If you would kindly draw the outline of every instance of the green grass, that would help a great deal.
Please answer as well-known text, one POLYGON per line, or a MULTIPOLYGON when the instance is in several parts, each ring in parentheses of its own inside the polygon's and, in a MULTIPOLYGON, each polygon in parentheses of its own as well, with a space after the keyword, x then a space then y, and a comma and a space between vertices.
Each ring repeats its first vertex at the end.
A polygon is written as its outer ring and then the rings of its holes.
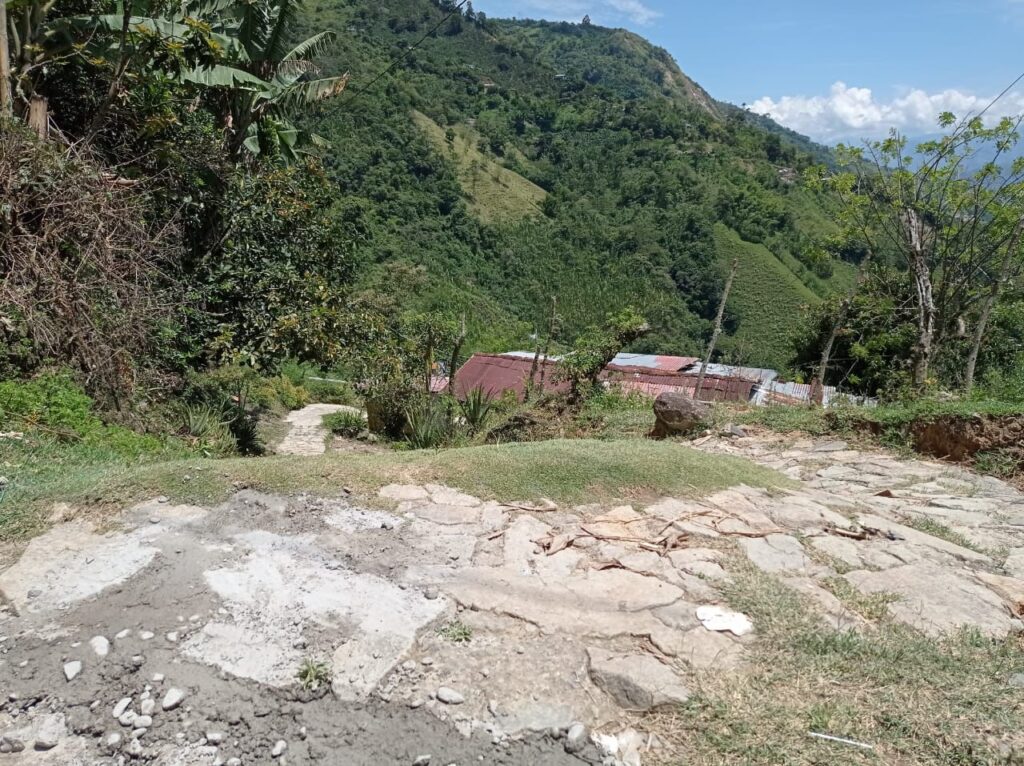
POLYGON ((471 641, 473 632, 471 628, 460 620, 457 619, 446 623, 438 628, 436 632, 440 637, 453 643, 467 643, 471 641))
POLYGON ((442 483, 484 498, 506 501, 547 497, 560 504, 638 499, 673 494, 699 495, 741 483, 764 487, 788 487, 793 483, 779 474, 742 459, 706 454, 673 442, 570 440, 473 447, 436 451, 420 451, 292 457, 193 459, 143 464, 118 461, 70 465, 22 488, 17 504, 0 504, 0 538, 24 537, 42 529, 53 502, 65 502, 95 510, 120 508, 132 502, 162 494, 177 502, 212 503, 225 499, 238 485, 279 492, 298 491, 337 493, 343 485, 369 495, 388 482, 442 483))
POLYGON ((930 518, 921 516, 915 516, 907 521, 907 525, 922 532, 964 548, 986 554, 990 553, 981 548, 966 537, 942 523, 930 518))
POLYGON ((1014 747, 1019 760, 1024 752, 1024 708, 1020 704, 1020 690, 1008 686, 1007 677, 1024 669, 1024 646, 1017 637, 993 641, 969 629, 935 640, 886 619, 864 633, 839 632, 823 627, 804 599, 771 577, 745 567, 738 570, 726 592, 730 605, 753 618, 758 640, 750 646, 750 663, 743 674, 706 673, 694 687, 699 692, 682 708, 653 715, 642 723, 668 746, 657 756, 663 763, 710 764, 935 764, 958 766, 1021 762, 1001 756, 999 747, 1014 747), (810 730, 871 744, 871 751, 809 737, 810 730))
POLYGON ((548 194, 544 190, 519 174, 505 168, 479 150, 478 143, 481 135, 467 125, 453 126, 454 139, 449 143, 444 128, 422 113, 414 111, 413 118, 416 124, 430 139, 440 153, 452 161, 457 170, 459 181, 473 211, 485 223, 523 219, 540 213, 540 205, 548 194))
POLYGON ((799 278, 764 246, 743 241, 735 232, 720 223, 715 225, 715 242, 719 261, 726 270, 734 259, 739 260, 739 268, 727 308, 740 320, 736 334, 722 338, 720 349, 726 358, 744 364, 784 369, 792 355, 790 340, 805 307, 819 303, 822 299, 801 282, 799 278))

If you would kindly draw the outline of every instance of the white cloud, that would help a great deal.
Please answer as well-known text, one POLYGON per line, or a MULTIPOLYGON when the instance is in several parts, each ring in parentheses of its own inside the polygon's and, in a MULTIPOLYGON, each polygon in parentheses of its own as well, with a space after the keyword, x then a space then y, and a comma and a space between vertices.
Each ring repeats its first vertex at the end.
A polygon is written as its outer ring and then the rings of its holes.
POLYGON ((641 0, 519 0, 518 2, 505 4, 517 9, 522 8, 521 15, 540 14, 542 17, 579 22, 585 15, 590 15, 596 24, 616 25, 623 23, 630 23, 638 25, 649 25, 663 14, 650 7, 641 0))
MULTIPOLYGON (((889 101, 879 101, 869 88, 851 87, 842 82, 835 82, 827 96, 785 96, 778 99, 763 97, 751 104, 749 109, 760 114, 768 114, 779 123, 820 141, 831 142, 883 136, 893 127, 911 136, 936 132, 938 115, 948 110, 960 117, 983 110, 992 102, 994 95, 983 96, 951 89, 931 94, 917 88, 889 101)), ((992 117, 1024 112, 1024 93, 1009 93, 991 111, 992 117)))

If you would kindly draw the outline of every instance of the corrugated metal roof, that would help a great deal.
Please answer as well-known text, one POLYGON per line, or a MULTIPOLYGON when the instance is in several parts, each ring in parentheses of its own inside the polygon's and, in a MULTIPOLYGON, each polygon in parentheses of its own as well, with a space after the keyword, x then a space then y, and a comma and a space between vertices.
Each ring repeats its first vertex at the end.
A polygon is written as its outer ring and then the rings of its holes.
MULTIPOLYGON (((533 351, 511 351, 507 352, 503 352, 496 356, 501 356, 525 359, 533 360, 537 354, 533 351)), ((550 355, 546 358, 556 362, 561 360, 562 356, 550 355)))
MULTIPOLYGON (((772 369, 748 367, 710 363, 707 367, 706 374, 722 377, 739 378, 764 384, 774 380, 778 377, 778 372, 772 369)), ((701 364, 697 362, 689 367, 685 372, 697 375, 700 371, 701 364)))
MULTIPOLYGON (((641 368, 633 368, 632 370, 610 369, 601 376, 611 385, 616 385, 626 391, 634 391, 653 397, 665 392, 681 393, 692 397, 696 388, 697 375, 659 370, 645 370, 641 368)), ((754 381, 735 378, 707 375, 704 380, 699 398, 703 401, 721 401, 748 402, 755 387, 754 381)))
POLYGON ((700 360, 693 357, 624 353, 619 353, 613 359, 609 366, 634 367, 648 368, 669 371, 679 371, 700 360))
MULTIPOLYGON (((533 363, 533 358, 505 355, 483 354, 474 354, 459 370, 456 375, 455 390, 457 398, 463 399, 470 391, 480 388, 491 397, 499 398, 507 391, 513 391, 519 400, 523 400, 533 363)), ((565 392, 568 388, 567 382, 554 380, 558 365, 554 360, 540 363, 545 369, 545 391, 565 392)))
MULTIPOLYGON (((811 402, 812 385, 790 382, 774 381, 760 388, 754 399, 755 404, 766 406, 807 404, 811 402)), ((839 391, 835 386, 825 386, 823 394, 823 405, 827 407, 843 401, 858 405, 871 406, 877 405, 877 400, 848 394, 839 391)))

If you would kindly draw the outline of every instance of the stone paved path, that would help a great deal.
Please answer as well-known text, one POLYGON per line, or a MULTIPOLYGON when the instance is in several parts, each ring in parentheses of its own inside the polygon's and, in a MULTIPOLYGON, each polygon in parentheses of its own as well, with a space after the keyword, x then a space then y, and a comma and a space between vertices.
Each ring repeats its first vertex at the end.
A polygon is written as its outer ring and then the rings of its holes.
POLYGON ((276 450, 277 454, 290 455, 318 455, 325 453, 327 432, 322 423, 322 419, 326 415, 341 411, 357 414, 361 414, 360 409, 343 405, 327 404, 311 404, 299 410, 293 411, 287 416, 286 421, 290 425, 290 429, 276 450))
POLYGON ((432 764, 640 763, 650 739, 628 725, 633 713, 686 700, 703 670, 740 673, 759 630, 746 616, 730 611, 719 589, 741 556, 782 580, 820 610, 825 629, 860 630, 867 624, 826 588, 827 578, 842 577, 862 593, 891 592, 890 615, 933 635, 968 623, 995 637, 1020 630, 1024 599, 1024 496, 1004 483, 935 462, 906 461, 839 443, 757 436, 697 439, 697 449, 744 456, 792 477, 793 489, 772 492, 740 486, 700 499, 666 498, 640 506, 558 508, 542 499, 502 506, 442 486, 390 485, 380 491, 383 510, 305 496, 281 498, 244 490, 220 507, 202 508, 151 502, 124 513, 119 530, 105 533, 82 522, 65 523, 32 542, 16 564, 0 574, 0 677, 11 696, 0 710, 0 751, 25 748, 2 763, 117 763, 138 756, 166 764, 271 763, 411 764, 428 753, 432 764), (302 690, 294 680, 301 664, 321 662, 325 681, 316 691, 302 690), (165 708, 170 689, 184 693, 184 702, 165 708))

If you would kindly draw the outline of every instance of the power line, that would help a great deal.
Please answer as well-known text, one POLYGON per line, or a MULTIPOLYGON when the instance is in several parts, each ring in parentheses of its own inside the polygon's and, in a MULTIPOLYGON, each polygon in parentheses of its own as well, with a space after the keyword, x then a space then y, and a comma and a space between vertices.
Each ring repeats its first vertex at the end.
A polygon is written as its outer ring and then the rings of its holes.
POLYGON ((347 97, 339 103, 338 108, 342 109, 368 91, 380 80, 389 73, 397 66, 407 60, 410 55, 455 15, 460 12, 469 0, 460 0, 454 8, 436 25, 425 34, 415 43, 408 48, 403 55, 395 59, 365 86, 354 93, 351 97, 347 97))

